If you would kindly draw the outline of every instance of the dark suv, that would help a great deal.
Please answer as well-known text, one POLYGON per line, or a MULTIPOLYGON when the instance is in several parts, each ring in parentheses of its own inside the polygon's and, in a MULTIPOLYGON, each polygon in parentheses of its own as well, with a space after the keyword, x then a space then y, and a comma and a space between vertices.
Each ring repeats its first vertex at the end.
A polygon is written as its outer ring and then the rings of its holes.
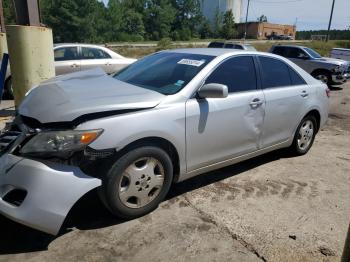
POLYGON ((287 58, 294 62, 317 79, 329 85, 340 85, 345 83, 350 76, 350 62, 338 59, 323 57, 311 48, 301 46, 283 45, 278 45, 271 48, 270 52, 287 58))

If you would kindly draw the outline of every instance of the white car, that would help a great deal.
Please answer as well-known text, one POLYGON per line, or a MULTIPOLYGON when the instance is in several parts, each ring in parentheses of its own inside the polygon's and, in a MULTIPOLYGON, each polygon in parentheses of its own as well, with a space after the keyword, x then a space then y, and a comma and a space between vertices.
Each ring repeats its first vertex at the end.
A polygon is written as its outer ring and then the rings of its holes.
MULTIPOLYGON (((124 57, 103 46, 84 44, 56 44, 54 47, 54 53, 56 76, 79 71, 100 67, 108 74, 113 74, 138 60, 136 59, 124 57)), ((8 67, 3 95, 3 99, 13 99, 13 93, 11 76, 10 67, 8 67)))

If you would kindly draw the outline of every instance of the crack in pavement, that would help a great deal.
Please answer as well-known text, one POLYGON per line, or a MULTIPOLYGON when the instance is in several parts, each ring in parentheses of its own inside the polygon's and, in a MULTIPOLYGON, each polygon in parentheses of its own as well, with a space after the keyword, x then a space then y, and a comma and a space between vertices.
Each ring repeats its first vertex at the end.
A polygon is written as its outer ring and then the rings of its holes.
POLYGON ((188 198, 187 195, 183 196, 185 200, 189 205, 192 208, 204 218, 206 222, 210 223, 216 226, 217 227, 222 229, 231 236, 232 239, 237 241, 249 251, 254 254, 261 260, 265 262, 267 262, 267 259, 259 253, 253 245, 245 241, 243 238, 236 234, 230 231, 230 230, 226 225, 215 220, 215 218, 211 215, 200 209, 193 204, 191 202, 188 198))

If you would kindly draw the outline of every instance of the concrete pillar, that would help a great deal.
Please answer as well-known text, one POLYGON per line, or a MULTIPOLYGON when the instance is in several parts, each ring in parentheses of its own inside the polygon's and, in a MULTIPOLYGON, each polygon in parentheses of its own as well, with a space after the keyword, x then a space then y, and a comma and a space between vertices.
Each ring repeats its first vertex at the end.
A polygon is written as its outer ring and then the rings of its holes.
POLYGON ((2 58, 4 53, 8 53, 7 43, 6 34, 1 32, 0 33, 0 61, 2 58))
POLYGON ((11 26, 7 26, 7 41, 9 52, 12 78, 12 82, 16 108, 23 99, 27 91, 31 89, 34 86, 39 84, 43 81, 55 76, 54 60, 53 43, 52 30, 44 27, 15 25, 11 26))

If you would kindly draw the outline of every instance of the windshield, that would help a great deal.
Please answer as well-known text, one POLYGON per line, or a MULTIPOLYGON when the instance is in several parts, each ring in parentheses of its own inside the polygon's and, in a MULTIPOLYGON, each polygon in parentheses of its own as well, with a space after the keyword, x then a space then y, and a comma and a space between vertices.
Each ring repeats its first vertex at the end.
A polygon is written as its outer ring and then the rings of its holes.
POLYGON ((311 57, 316 58, 322 58, 322 56, 312 49, 310 48, 306 48, 304 49, 308 52, 311 57))
POLYGON ((214 57, 212 56, 192 54, 180 53, 162 52, 144 58, 131 65, 125 69, 114 75, 114 78, 124 82, 148 89, 153 90, 165 95, 171 95, 177 93, 189 83, 214 57))

